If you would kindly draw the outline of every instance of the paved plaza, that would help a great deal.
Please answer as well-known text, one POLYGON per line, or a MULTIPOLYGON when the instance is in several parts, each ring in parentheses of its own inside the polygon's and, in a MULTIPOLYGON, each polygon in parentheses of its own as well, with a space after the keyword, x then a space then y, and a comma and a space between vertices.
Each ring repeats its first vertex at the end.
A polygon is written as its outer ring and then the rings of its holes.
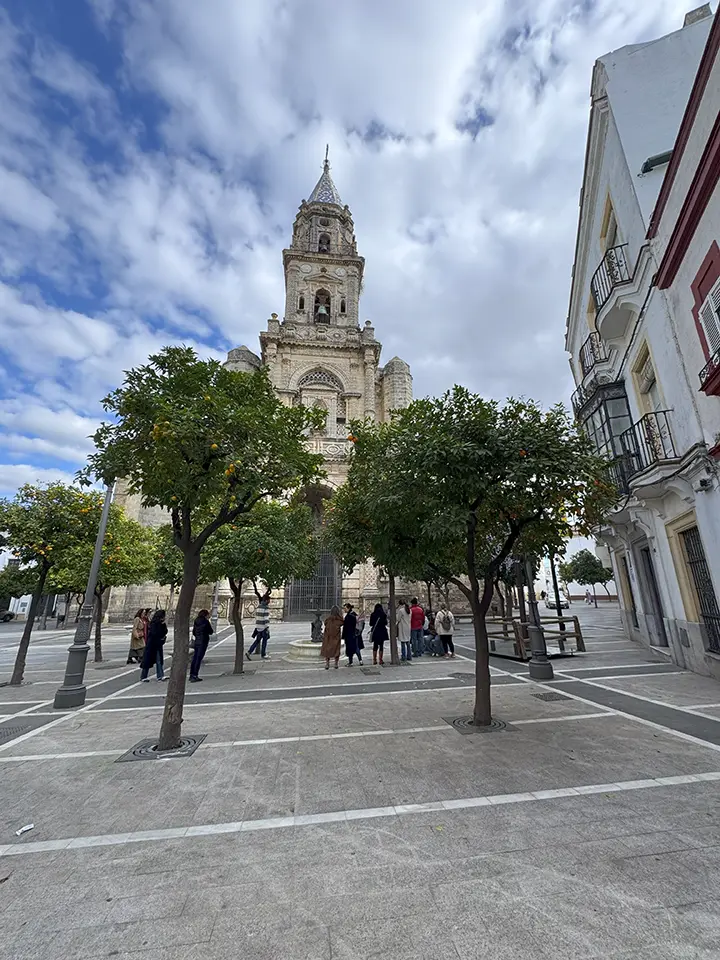
MULTIPOLYGON (((685 672, 623 638, 616 606, 580 609, 588 653, 554 661, 555 681, 532 684, 522 663, 493 658, 493 714, 507 726, 493 733, 465 733, 448 721, 471 713, 473 659, 469 625, 459 631, 456 661, 423 658, 409 667, 324 670, 321 665, 285 662, 288 642, 306 629, 284 624, 273 629, 270 661, 252 660, 245 678, 231 676, 233 637, 225 628, 205 661, 203 684, 188 687, 184 733, 207 736, 189 758, 118 762, 138 741, 158 735, 165 687, 139 683, 138 671, 125 665, 128 631, 110 627, 105 644, 108 662, 88 667, 88 701, 69 714, 52 711, 52 697, 61 677, 70 633, 36 633, 29 653, 26 686, 0 688, 0 960, 66 960, 113 957, 119 960, 371 960, 524 960, 537 957, 631 960, 696 960, 720 957, 720 684, 685 672)), ((0 681, 10 678, 15 639, 0 634, 0 681)))

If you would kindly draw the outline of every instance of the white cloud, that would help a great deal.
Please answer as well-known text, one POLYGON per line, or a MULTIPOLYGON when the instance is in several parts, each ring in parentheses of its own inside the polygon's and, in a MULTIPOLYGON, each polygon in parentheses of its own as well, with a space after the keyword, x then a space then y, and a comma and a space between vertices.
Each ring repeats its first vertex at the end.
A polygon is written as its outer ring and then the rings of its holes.
POLYGON ((74 473, 54 468, 43 468, 23 463, 15 463, 13 464, 0 464, 0 495, 12 496, 19 486, 27 483, 36 484, 42 484, 60 481, 66 483, 72 483, 74 479, 74 473))
POLYGON ((326 141, 340 194, 353 210, 360 251, 367 260, 362 316, 372 318, 387 358, 399 353, 413 365, 416 393, 439 393, 457 380, 488 395, 531 394, 548 403, 570 392, 563 341, 593 60, 608 50, 679 28, 687 3, 674 0, 639 5, 631 0, 484 0, 349 0, 345 4, 326 0, 213 0, 212 15, 196 0, 151 5, 137 0, 92 0, 98 22, 123 69, 110 86, 98 66, 82 62, 48 36, 29 37, 0 12, 0 209, 11 223, 0 229, 0 338, 15 371, 0 380, 10 405, 0 407, 6 434, 5 459, 84 456, 87 440, 80 434, 101 415, 97 401, 133 366, 167 342, 186 342, 213 356, 238 343, 254 345, 270 311, 283 312, 282 249, 288 242, 295 211, 317 178, 326 141), (47 104, 68 114, 62 125, 48 120, 47 104))

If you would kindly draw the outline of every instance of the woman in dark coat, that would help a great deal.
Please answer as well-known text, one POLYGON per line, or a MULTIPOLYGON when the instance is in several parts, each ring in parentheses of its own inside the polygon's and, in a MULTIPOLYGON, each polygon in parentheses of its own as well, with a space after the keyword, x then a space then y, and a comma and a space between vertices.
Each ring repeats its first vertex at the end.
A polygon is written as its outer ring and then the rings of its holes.
POLYGON ((345 606, 346 613, 344 618, 342 632, 342 638, 345 643, 345 651, 348 658, 348 666, 353 666, 353 657, 356 656, 360 665, 362 665, 362 660, 359 643, 361 642, 357 629, 358 625, 357 616, 352 605, 348 603, 345 606))
POLYGON ((141 680, 149 683, 148 676, 149 669, 154 663, 156 667, 157 681, 164 681, 163 648, 168 631, 165 621, 165 610, 158 610, 153 615, 148 628, 148 636, 142 663, 141 680))
POLYGON ((330 660, 334 658, 336 670, 338 668, 341 649, 342 639, 343 618, 339 606, 333 606, 328 617, 325 621, 323 639, 321 649, 321 654, 325 659, 325 669, 329 669, 330 660))
POLYGON ((383 665, 383 647, 385 642, 389 640, 388 631, 388 623, 387 616, 381 604, 379 603, 375 605, 369 621, 371 630, 370 634, 373 645, 373 663, 383 665))

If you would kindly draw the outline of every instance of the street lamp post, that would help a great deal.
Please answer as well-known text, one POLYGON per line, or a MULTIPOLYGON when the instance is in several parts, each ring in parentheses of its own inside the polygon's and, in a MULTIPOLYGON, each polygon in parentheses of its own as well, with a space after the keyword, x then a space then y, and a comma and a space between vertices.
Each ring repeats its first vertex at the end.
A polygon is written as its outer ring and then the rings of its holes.
POLYGON ((532 680, 551 680, 554 676, 552 664, 548 657, 544 634, 541 624, 537 601, 534 589, 534 568, 531 560, 526 557, 525 564, 526 576, 528 585, 529 619, 528 631, 532 656, 529 665, 529 675, 532 680))
POLYGON ((102 550, 114 488, 114 483, 106 488, 100 523, 96 540, 93 558, 83 602, 72 645, 68 649, 68 657, 63 685, 56 691, 53 708, 62 709, 82 706, 86 698, 86 688, 84 682, 84 674, 92 626, 95 590, 100 566, 102 550))
POLYGON ((219 589, 220 585, 219 581, 216 581, 214 588, 211 613, 211 622, 214 634, 217 632, 217 625, 219 613, 219 589))

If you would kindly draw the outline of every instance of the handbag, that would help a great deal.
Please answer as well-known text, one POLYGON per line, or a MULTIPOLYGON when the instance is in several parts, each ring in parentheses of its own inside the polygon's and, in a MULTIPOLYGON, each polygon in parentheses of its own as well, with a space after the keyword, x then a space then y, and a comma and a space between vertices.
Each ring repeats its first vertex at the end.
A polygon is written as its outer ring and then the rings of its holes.
POLYGON ((365 645, 361 634, 356 634, 356 641, 357 649, 360 650, 364 649, 365 645))

